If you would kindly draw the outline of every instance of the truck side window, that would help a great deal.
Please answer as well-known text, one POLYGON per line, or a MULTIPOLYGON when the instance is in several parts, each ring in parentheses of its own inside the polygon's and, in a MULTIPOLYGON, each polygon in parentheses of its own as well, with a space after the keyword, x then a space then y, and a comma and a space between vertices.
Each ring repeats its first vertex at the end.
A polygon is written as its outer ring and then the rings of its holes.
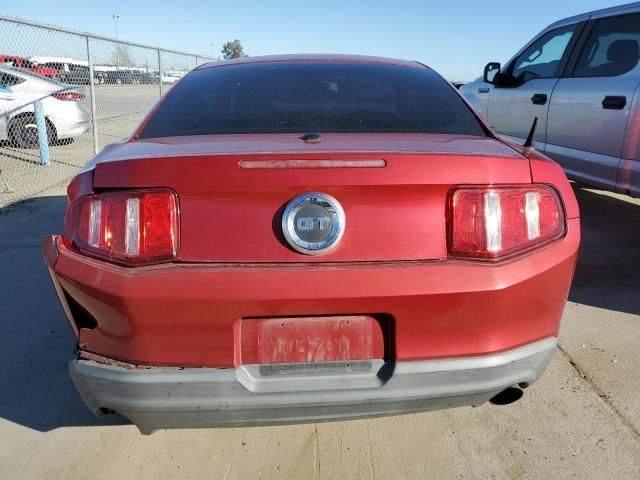
POLYGON ((511 74, 515 81, 520 84, 536 78, 553 78, 559 75, 558 71, 561 61, 569 43, 576 29, 576 24, 556 29, 546 33, 532 44, 515 60, 511 74))
POLYGON ((581 53, 574 71, 573 77, 606 77, 622 75, 630 71, 636 67, 640 58, 640 14, 632 14, 623 16, 611 17, 597 20, 581 53))

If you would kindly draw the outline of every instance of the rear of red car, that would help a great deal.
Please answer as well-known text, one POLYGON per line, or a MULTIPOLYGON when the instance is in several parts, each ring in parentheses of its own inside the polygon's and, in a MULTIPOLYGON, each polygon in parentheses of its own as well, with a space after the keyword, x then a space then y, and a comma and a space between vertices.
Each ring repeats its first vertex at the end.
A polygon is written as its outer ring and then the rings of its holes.
POLYGON ((554 353, 560 318, 572 277, 579 240, 578 208, 562 169, 535 151, 504 145, 472 113, 452 87, 426 67, 408 62, 356 57, 280 57, 215 64, 198 68, 179 83, 128 141, 108 147, 71 183, 64 235, 44 238, 44 255, 64 308, 78 338, 79 356, 71 362, 71 374, 85 402, 93 411, 115 410, 131 418, 144 432, 167 427, 267 424, 369 416, 480 404, 514 385, 528 385, 538 378, 554 353))
POLYGON ((49 67, 45 67, 40 65, 25 58, 12 56, 0 55, 0 63, 9 63, 14 65, 15 67, 24 69, 43 76, 50 78, 57 78, 59 73, 57 69, 49 67))

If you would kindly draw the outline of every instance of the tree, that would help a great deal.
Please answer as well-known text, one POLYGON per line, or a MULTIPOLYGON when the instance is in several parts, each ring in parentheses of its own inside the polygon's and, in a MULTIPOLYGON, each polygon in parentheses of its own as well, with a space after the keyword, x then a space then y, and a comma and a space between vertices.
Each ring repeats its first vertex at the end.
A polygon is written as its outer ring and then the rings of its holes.
POLYGON ((133 66, 133 61, 130 54, 129 50, 128 45, 121 44, 117 44, 114 49, 112 53, 110 62, 112 65, 119 66, 129 67, 133 66))
POLYGON ((227 42, 223 45, 221 52, 224 59, 233 59, 242 57, 247 55, 244 52, 244 51, 240 41, 236 38, 235 40, 227 42))

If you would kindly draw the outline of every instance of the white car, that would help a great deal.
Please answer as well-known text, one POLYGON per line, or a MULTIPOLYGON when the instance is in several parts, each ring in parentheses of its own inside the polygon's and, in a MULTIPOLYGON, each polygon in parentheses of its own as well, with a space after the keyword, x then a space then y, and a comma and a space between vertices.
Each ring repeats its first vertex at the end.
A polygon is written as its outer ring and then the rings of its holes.
POLYGON ((45 116, 49 143, 54 144, 60 140, 76 137, 86 132, 90 126, 90 115, 82 101, 85 97, 81 90, 45 77, 12 67, 0 65, 0 141, 9 141, 11 146, 23 148, 32 148, 38 145, 38 140, 34 109, 34 102, 41 99, 45 116))
POLYGON ((174 73, 163 73, 161 77, 161 80, 163 84, 174 84, 178 82, 181 78, 180 76, 174 73))

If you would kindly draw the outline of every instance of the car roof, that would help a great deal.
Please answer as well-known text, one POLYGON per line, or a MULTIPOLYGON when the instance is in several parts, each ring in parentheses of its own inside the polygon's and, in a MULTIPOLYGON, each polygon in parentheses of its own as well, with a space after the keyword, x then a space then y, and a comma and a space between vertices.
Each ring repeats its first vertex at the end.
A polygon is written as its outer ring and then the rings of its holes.
POLYGON ((623 11, 636 8, 640 8, 640 2, 634 2, 630 3, 624 4, 619 5, 596 10, 586 12, 559 20, 550 25, 547 29, 551 29, 553 27, 582 20, 596 15, 601 16, 601 15, 610 13, 613 15, 623 11))
POLYGON ((85 65, 88 63, 86 60, 77 60, 70 57, 65 57, 43 56, 33 56, 29 59, 38 63, 65 63, 85 65))
POLYGON ((384 64, 417 68, 425 68, 425 66, 417 62, 383 57, 359 55, 333 54, 291 54, 289 55, 277 55, 265 56, 243 57, 235 59, 211 62, 201 65, 196 69, 204 69, 209 68, 243 64, 267 63, 282 62, 334 62, 357 63, 384 64))

